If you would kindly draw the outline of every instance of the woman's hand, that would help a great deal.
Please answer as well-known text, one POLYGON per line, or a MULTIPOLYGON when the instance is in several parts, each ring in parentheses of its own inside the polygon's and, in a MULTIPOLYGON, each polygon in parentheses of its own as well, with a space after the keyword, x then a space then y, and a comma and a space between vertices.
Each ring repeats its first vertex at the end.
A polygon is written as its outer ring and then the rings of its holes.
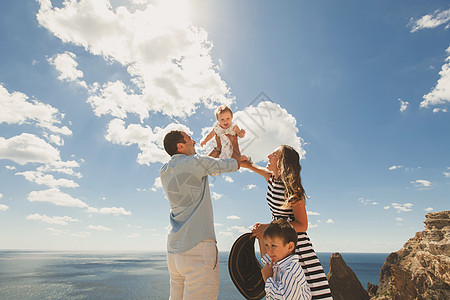
POLYGON ((268 226, 270 224, 265 224, 257 223, 253 226, 252 231, 252 236, 255 236, 258 240, 262 241, 263 239, 263 235, 264 231, 268 226))

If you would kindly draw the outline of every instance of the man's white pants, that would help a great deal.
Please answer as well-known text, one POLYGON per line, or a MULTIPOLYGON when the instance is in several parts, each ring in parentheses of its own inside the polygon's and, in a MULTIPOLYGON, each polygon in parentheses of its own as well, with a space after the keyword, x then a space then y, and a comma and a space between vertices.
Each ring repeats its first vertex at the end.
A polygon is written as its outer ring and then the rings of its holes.
POLYGON ((170 300, 208 299, 217 299, 219 288, 220 274, 219 267, 218 250, 215 240, 204 240, 186 252, 174 254, 168 252, 167 260, 170 277, 170 300))

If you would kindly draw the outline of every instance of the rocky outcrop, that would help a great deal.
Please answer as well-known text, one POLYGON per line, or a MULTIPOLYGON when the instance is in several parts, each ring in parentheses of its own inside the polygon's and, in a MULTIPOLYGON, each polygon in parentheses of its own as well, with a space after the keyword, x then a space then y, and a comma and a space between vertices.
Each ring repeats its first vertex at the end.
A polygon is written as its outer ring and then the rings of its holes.
POLYGON ((415 236, 406 242, 402 249, 389 255, 386 260, 381 270, 379 280, 379 284, 377 288, 370 284, 373 296, 371 300, 392 299, 450 299, 450 211, 427 213, 425 223, 425 230, 415 234, 415 236))
POLYGON ((333 253, 331 257, 329 262, 330 270, 327 276, 329 283, 333 299, 336 300, 369 300, 369 296, 368 294, 361 284, 356 275, 347 265, 339 253, 333 253))

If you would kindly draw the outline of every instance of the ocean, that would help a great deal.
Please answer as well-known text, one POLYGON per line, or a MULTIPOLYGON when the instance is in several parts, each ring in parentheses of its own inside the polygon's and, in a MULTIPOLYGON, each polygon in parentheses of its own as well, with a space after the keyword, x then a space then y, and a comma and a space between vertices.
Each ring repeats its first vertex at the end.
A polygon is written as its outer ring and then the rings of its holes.
MULTIPOLYGON (((78 252, 25 251, 0 251, 0 299, 95 299, 169 299, 169 276, 166 263, 166 254, 162 252, 131 252, 126 253, 78 252)), ((350 253, 341 253, 348 266, 353 270, 365 289, 368 281, 374 284, 378 284, 378 277, 382 266, 388 254, 350 253)), ((235 287, 228 274, 228 252, 219 252, 221 279, 218 299, 230 300, 235 299, 244 299, 235 287)), ((332 253, 317 253, 326 273, 329 269, 329 259, 332 253)))

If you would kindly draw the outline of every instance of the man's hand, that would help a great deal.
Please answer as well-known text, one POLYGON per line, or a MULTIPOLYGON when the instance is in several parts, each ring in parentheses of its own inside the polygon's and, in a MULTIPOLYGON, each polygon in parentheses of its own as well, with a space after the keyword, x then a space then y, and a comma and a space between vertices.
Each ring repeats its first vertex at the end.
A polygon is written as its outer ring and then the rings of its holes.
POLYGON ((264 282, 266 282, 269 277, 273 277, 273 259, 270 263, 270 265, 266 265, 261 271, 264 282))

